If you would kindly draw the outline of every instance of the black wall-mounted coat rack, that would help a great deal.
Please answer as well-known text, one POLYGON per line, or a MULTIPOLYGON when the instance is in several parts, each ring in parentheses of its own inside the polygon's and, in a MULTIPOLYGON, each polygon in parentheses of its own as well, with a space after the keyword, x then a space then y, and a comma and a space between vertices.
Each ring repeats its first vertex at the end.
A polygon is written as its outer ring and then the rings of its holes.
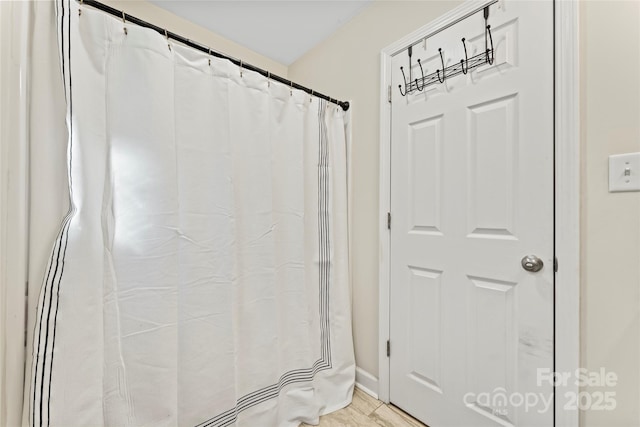
POLYGON ((420 58, 417 60, 421 73, 421 77, 412 79, 412 46, 408 46, 409 66, 409 77, 408 81, 403 67, 399 67, 403 75, 404 85, 399 85, 399 89, 402 97, 417 91, 423 91, 426 86, 438 83, 444 83, 447 78, 462 74, 467 74, 469 70, 485 64, 493 64, 494 60, 494 49, 491 31, 491 27, 488 23, 489 11, 489 6, 484 8, 485 30, 485 50, 482 52, 470 58, 467 55, 466 39, 462 38, 462 42, 465 54, 465 58, 458 63, 445 67, 444 55, 441 48, 438 49, 442 67, 434 72, 425 76, 420 58))

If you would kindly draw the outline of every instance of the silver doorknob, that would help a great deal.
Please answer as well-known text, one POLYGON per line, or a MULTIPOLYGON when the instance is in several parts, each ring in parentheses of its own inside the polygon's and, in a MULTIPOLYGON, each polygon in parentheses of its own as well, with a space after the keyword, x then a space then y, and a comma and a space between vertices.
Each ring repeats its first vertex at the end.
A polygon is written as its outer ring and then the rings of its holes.
POLYGON ((521 259, 521 264, 524 269, 531 272, 538 272, 543 268, 544 264, 541 259, 534 255, 527 255, 521 259))

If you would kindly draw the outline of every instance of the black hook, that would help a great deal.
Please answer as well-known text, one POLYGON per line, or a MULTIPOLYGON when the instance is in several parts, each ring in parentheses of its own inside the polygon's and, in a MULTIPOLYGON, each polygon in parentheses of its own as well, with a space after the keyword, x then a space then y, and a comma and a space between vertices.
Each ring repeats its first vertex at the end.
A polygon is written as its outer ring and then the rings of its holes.
POLYGON ((422 76, 421 80, 423 84, 421 89, 418 82, 418 79, 415 79, 416 88, 420 91, 423 91, 425 86, 424 75, 423 68, 421 64, 421 60, 419 58, 417 61, 420 67, 422 76))
POLYGON ((485 32, 485 43, 486 57, 486 61, 491 65, 493 64, 495 55, 491 31, 491 26, 487 24, 485 32), (488 33, 491 46, 491 47, 490 51, 488 48, 487 39, 487 31, 488 33), (491 52, 491 59, 489 56, 489 52, 491 52))
POLYGON ((401 65, 400 69, 403 75, 403 79, 405 87, 405 92, 403 93, 402 89, 402 85, 399 85, 399 89, 402 96, 405 96, 407 93, 407 88, 406 77, 402 66, 401 65))
POLYGON ((485 48, 486 62, 492 65, 495 59, 495 55, 493 43, 491 31, 491 27, 488 23, 489 13, 489 6, 484 7, 484 16, 486 28, 485 31, 485 48), (489 58, 489 50, 487 40, 487 32, 488 32, 491 45, 491 58, 489 58))
POLYGON ((413 81, 412 80, 412 46, 409 46, 408 50, 409 62, 409 82, 413 81))
POLYGON ((468 71, 468 58, 465 40, 465 38, 462 38, 462 41, 464 49, 465 55, 465 59, 460 61, 461 65, 462 72, 466 75, 468 71))
POLYGON ((437 77, 440 83, 444 83, 445 79, 446 79, 445 74, 445 68, 443 56, 441 48, 438 48, 441 60, 442 66, 442 79, 440 79, 440 70, 437 70, 437 77))
POLYGON ((411 61, 412 55, 412 46, 408 46, 409 66, 409 82, 407 85, 407 80, 402 65, 400 68, 403 75, 403 79, 405 87, 405 91, 403 94, 402 89, 402 85, 399 85, 400 92, 402 96, 404 96, 411 91, 412 73, 412 69, 411 71, 412 65, 411 61))

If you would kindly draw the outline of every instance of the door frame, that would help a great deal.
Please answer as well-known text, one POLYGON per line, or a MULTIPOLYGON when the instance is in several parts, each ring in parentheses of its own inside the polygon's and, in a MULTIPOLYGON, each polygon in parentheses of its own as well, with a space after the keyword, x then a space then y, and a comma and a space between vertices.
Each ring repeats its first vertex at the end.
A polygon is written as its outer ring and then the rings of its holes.
POLYGON ((32 28, 33 23, 30 15, 34 6, 26 2, 0 2, 0 425, 21 425, 23 406, 24 374, 30 367, 25 368, 26 342, 26 292, 28 287, 29 183, 28 95, 30 86, 28 70, 30 63, 29 56, 31 37, 26 28, 32 28))
MULTIPOLYGON (((555 173, 554 243, 558 269, 555 274, 554 343, 554 357, 555 371, 574 373, 580 366, 580 127, 579 68, 579 2, 575 0, 554 0, 554 139, 555 173)), ((500 0, 467 0, 459 6, 385 48, 381 50, 380 87, 380 171, 379 194, 379 286, 378 399, 389 404, 390 384, 390 367, 387 355, 387 341, 390 336, 390 231, 387 226, 387 214, 391 209, 391 110, 389 101, 391 82, 391 57, 407 48, 410 44, 428 37, 500 0)), ((579 427, 579 411, 565 409, 556 396, 563 396, 567 393, 578 393, 579 389, 574 383, 555 387, 556 404, 554 414, 554 425, 566 427, 579 427)))

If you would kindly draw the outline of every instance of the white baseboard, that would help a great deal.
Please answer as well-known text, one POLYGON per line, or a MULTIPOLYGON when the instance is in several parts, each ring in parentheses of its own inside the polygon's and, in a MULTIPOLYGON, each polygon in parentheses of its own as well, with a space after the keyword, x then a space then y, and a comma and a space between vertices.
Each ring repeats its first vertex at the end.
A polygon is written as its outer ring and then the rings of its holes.
POLYGON ((378 400, 378 380, 375 376, 364 370, 362 368, 356 367, 356 385, 359 389, 368 394, 378 400))

